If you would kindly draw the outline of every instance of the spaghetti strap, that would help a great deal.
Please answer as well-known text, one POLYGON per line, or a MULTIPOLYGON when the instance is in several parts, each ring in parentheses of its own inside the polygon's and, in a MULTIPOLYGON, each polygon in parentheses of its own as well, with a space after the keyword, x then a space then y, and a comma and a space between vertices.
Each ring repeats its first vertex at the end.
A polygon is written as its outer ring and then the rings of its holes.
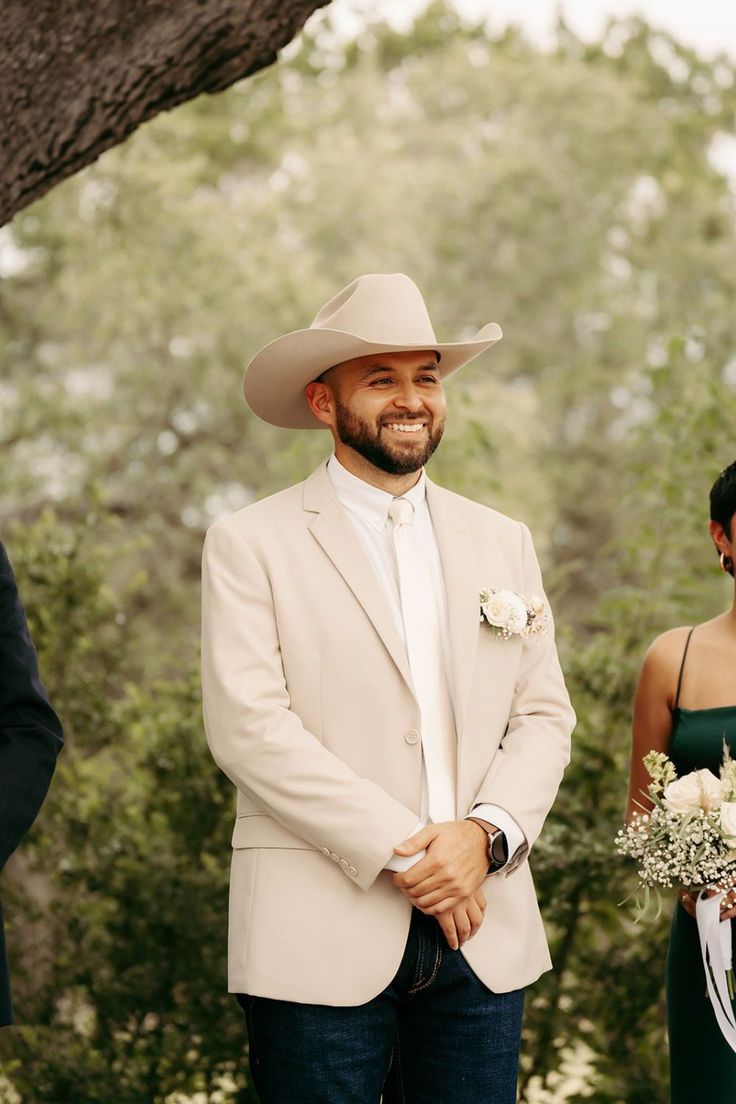
POLYGON ((686 658, 692 635, 694 631, 694 627, 690 629, 687 637, 680 666, 679 674, 673 711, 678 708, 684 670, 686 658))

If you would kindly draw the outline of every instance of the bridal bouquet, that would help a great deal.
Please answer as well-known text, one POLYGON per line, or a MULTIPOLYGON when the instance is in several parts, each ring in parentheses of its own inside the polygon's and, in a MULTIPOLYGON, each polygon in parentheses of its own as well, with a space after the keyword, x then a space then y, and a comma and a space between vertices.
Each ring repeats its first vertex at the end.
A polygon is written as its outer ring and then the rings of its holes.
POLYGON ((650 752, 643 760, 651 781, 646 789, 654 808, 635 814, 631 824, 617 832, 617 851, 639 863, 638 907, 640 915, 649 909, 653 888, 659 905, 659 888, 678 885, 690 890, 719 890, 736 885, 736 765, 725 746, 719 778, 707 769, 696 770, 678 779, 674 766, 663 752, 650 752))
POLYGON ((736 766, 724 742, 723 760, 718 776, 706 769, 696 770, 678 778, 674 766, 663 752, 650 752, 643 761, 651 780, 646 790, 654 808, 635 814, 631 823, 619 831, 616 838, 617 851, 639 863, 639 916, 648 910, 654 888, 660 913, 659 889, 677 884, 697 894, 696 919, 707 988, 719 1027, 730 1047, 736 1052, 736 1014, 732 1003, 734 995, 731 924, 720 920, 720 909, 728 890, 736 884, 736 766))

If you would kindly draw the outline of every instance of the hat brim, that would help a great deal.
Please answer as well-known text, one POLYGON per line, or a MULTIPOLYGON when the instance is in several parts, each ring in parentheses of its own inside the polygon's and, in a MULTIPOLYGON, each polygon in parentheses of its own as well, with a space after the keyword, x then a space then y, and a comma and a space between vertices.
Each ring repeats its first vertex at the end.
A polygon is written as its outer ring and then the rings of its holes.
POLYGON ((302 429, 321 429, 328 428, 311 414, 303 389, 320 374, 338 363, 374 353, 433 350, 440 355, 439 370, 443 379, 501 340, 503 331, 496 323, 488 323, 474 337, 465 342, 447 343, 382 344, 368 341, 346 332, 322 328, 310 328, 291 332, 270 342, 253 357, 246 368, 243 383, 243 393, 247 404, 254 413, 266 422, 283 428, 302 429))

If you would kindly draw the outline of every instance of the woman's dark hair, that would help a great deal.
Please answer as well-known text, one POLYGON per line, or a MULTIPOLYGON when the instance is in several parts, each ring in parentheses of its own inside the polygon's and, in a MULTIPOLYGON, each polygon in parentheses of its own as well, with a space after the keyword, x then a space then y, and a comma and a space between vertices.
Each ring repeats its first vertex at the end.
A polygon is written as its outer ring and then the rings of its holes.
MULTIPOLYGON (((720 524, 729 539, 732 539, 732 520, 736 510, 736 462, 733 462, 721 472, 712 487, 710 493, 710 508, 711 520, 720 524)), ((729 574, 734 575, 734 566, 729 557, 724 565, 729 574)))
POLYGON ((710 495, 710 515, 712 520, 720 524, 728 537, 732 539, 731 523, 736 510, 736 460, 722 471, 711 488, 710 495))

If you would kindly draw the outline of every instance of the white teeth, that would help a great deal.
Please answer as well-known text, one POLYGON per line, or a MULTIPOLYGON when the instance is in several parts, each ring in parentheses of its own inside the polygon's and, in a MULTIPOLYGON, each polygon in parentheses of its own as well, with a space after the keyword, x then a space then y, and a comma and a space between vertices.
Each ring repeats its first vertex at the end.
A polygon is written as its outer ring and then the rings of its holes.
POLYGON ((387 427, 389 428, 401 431, 407 433, 416 433, 425 427, 422 423, 415 423, 413 424, 392 424, 387 427))

